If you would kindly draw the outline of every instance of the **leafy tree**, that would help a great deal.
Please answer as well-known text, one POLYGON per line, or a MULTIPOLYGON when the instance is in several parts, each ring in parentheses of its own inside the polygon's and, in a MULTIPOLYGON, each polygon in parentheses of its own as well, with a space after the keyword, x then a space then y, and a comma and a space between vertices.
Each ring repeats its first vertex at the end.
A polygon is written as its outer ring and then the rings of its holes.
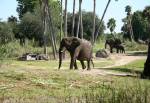
POLYGON ((129 39, 130 40, 132 41, 133 39, 133 35, 132 22, 132 17, 131 10, 131 6, 127 5, 125 8, 125 12, 127 12, 127 18, 126 16, 127 22, 126 24, 127 28, 126 26, 127 30, 127 34, 129 39))
POLYGON ((148 6, 144 9, 143 14, 143 16, 149 20, 150 23, 150 6, 148 6))
POLYGON ((107 24, 107 28, 109 28, 112 35, 113 35, 114 29, 115 31, 116 24, 116 20, 113 18, 109 19, 109 20, 107 24))
POLYGON ((4 22, 0 22, 0 44, 5 44, 14 40, 14 34, 10 24, 4 22))
POLYGON ((37 16, 32 14, 28 12, 29 13, 27 13, 23 16, 19 25, 18 24, 19 28, 19 33, 16 34, 16 38, 17 37, 21 39, 23 39, 27 38, 31 40, 35 39, 35 40, 39 42, 40 46, 42 42, 43 33, 42 32, 42 23, 37 16))
POLYGON ((38 0, 16 0, 18 3, 17 11, 19 15, 19 18, 22 18, 25 13, 30 12, 34 12, 34 8, 36 7, 37 1, 38 0))
MULTIPOLYGON (((82 13, 83 21, 83 26, 84 28, 83 33, 83 37, 86 39, 90 40, 92 36, 93 28, 93 12, 87 12, 83 11, 82 13)), ((71 32, 72 20, 72 13, 68 13, 68 29, 67 29, 69 37, 70 36, 73 36, 71 34, 72 30, 71 32)), ((77 27, 78 23, 78 13, 74 14, 76 15, 75 18, 75 23, 74 34, 75 34, 76 34, 77 30, 76 32, 78 25, 77 27)), ((95 18, 95 22, 96 20, 95 24, 95 26, 96 24, 95 29, 98 29, 98 24, 100 21, 100 20, 96 14, 95 18)), ((100 30, 99 28, 99 33, 102 34, 104 33, 105 27, 104 22, 102 22, 102 25, 100 30)), ((75 36, 76 36, 76 35, 73 35, 75 36)))
POLYGON ((132 26, 134 34, 134 38, 137 42, 140 38, 140 40, 145 40, 143 41, 148 40, 146 39, 150 37, 149 32, 149 24, 147 19, 143 18, 142 13, 141 11, 138 11, 134 12, 134 13, 132 17, 132 26))
POLYGON ((10 17, 8 17, 8 22, 18 23, 16 22, 18 21, 16 17, 12 16, 10 17))

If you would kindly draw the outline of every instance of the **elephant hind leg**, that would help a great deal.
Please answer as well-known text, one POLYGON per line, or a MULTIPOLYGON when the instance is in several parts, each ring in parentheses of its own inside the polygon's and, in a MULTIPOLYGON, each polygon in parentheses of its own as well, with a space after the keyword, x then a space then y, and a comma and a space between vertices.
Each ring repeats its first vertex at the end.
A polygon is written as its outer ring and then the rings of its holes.
POLYGON ((80 60, 81 66, 82 64, 82 69, 85 69, 86 67, 84 63, 84 61, 80 60))
POLYGON ((74 67, 77 71, 78 68, 77 63, 75 60, 74 67))
POLYGON ((87 66, 88 66, 87 70, 91 70, 90 65, 90 61, 92 60, 88 60, 87 62, 87 66))

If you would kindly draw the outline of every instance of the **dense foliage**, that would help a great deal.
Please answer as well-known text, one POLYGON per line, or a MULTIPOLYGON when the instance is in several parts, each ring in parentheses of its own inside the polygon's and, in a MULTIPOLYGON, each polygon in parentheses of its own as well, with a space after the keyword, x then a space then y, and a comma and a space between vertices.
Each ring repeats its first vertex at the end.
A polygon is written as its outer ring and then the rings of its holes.
MULTIPOLYGON (((93 13, 91 12, 87 12, 83 11, 82 13, 83 21, 83 37, 89 40, 91 39, 92 35, 93 21, 93 13)), ((72 36, 71 31, 72 33, 71 29, 72 31, 72 13, 68 13, 68 35, 71 36, 72 36)), ((76 14, 75 15, 75 23, 74 34, 75 34, 76 34, 77 30, 78 17, 78 13, 76 14)), ((103 22, 101 27, 99 31, 99 34, 104 34, 105 27, 104 22, 103 22)), ((98 25, 100 22, 100 20, 96 14, 96 31, 98 29, 98 25)), ((76 35, 73 35, 75 36, 76 36, 76 35)))

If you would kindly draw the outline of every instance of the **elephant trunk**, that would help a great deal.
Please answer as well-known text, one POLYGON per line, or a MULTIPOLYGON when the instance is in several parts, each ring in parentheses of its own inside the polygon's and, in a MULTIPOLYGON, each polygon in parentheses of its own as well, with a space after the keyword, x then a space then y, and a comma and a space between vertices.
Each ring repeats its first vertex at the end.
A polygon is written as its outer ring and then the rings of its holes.
POLYGON ((62 63, 62 59, 63 53, 65 50, 64 51, 62 46, 60 46, 59 53, 59 65, 58 69, 60 69, 62 63))
POLYGON ((57 69, 60 69, 62 62, 62 53, 63 53, 60 49, 59 51, 59 68, 57 69))

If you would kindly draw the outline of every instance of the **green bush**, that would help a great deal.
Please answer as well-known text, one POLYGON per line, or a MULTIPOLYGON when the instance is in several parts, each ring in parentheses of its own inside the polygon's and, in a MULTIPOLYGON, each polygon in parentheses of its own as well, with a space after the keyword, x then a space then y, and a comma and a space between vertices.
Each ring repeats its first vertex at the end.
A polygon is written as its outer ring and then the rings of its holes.
POLYGON ((143 51, 147 50, 148 46, 144 44, 140 44, 135 42, 126 41, 124 42, 126 51, 143 51))
MULTIPOLYGON (((22 56, 22 54, 27 53, 43 53, 43 48, 41 47, 34 47, 33 48, 32 43, 28 42, 25 46, 21 46, 19 42, 17 41, 13 41, 15 42, 6 43, 8 44, 2 45, 0 47, 0 59, 9 58, 14 58, 22 56)), ((48 49, 49 52, 51 52, 51 49, 48 49)))

